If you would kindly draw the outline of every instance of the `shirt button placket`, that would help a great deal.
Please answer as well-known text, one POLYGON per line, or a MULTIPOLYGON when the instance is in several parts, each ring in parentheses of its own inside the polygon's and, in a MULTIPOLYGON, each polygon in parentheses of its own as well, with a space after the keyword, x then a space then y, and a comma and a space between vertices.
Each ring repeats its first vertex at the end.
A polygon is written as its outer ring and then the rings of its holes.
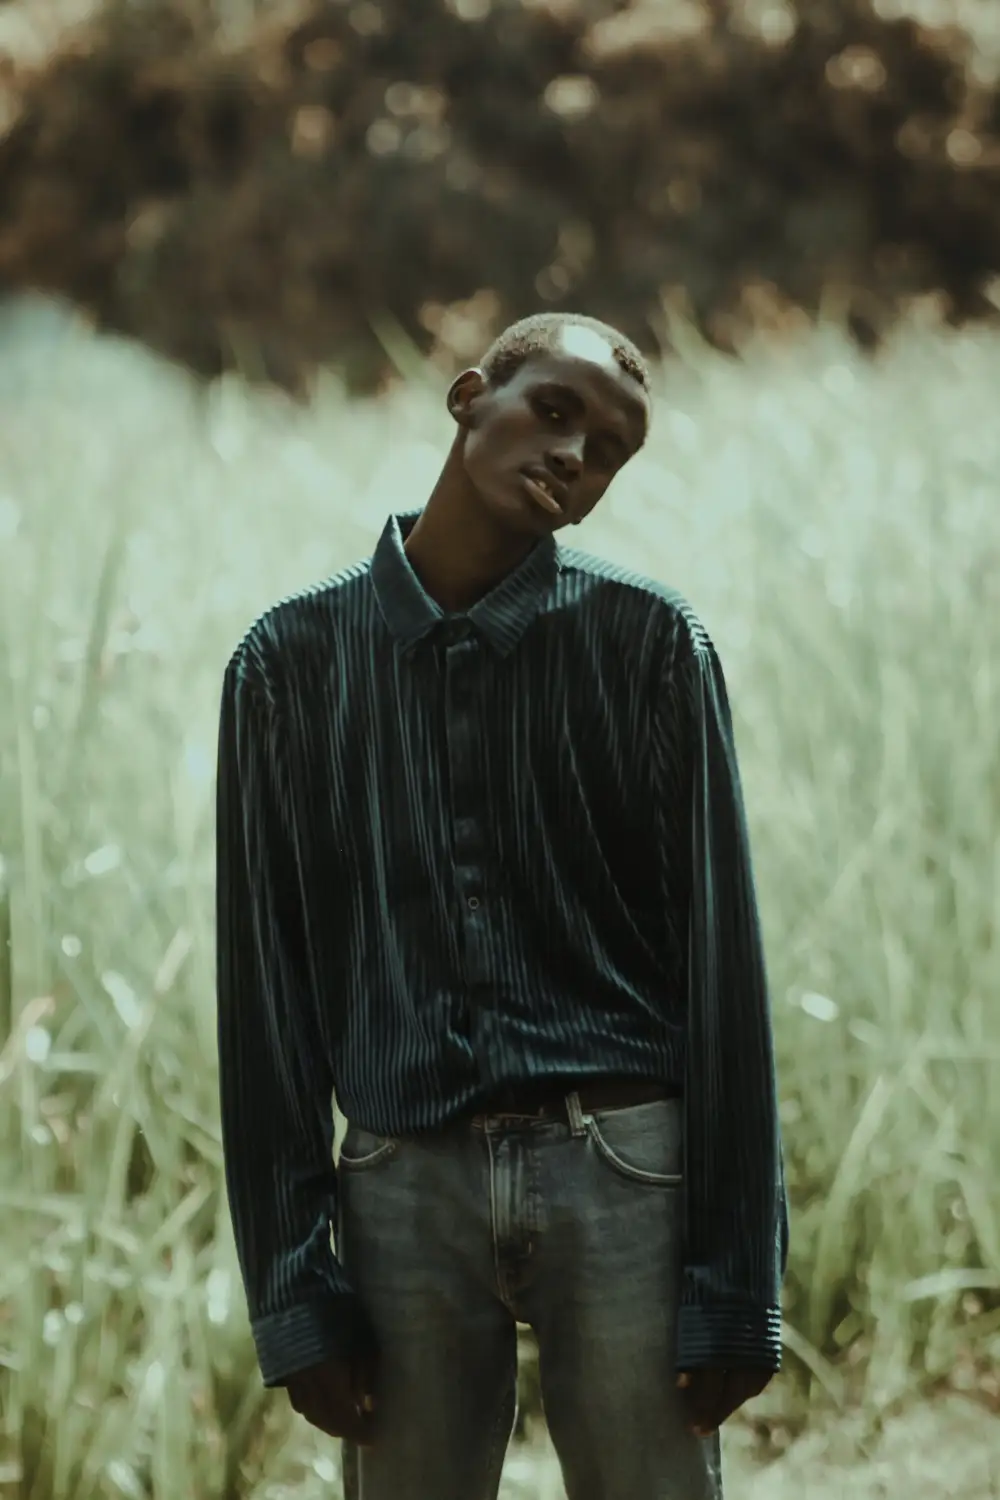
POLYGON ((480 658, 479 642, 466 630, 448 644, 446 660, 446 716, 452 804, 451 813, 456 889, 464 909, 463 926, 467 978, 472 986, 484 978, 483 910, 485 878, 483 832, 484 828, 483 787, 478 768, 481 763, 478 741, 475 687, 480 658))

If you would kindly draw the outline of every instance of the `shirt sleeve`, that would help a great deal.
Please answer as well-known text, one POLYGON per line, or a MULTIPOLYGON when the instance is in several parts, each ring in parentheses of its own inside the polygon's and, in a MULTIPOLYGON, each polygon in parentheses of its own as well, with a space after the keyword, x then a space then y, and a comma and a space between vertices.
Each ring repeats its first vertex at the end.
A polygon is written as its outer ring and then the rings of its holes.
POLYGON ((303 929, 297 851, 285 816, 272 716, 266 694, 234 656, 225 676, 220 719, 217 795, 217 990, 221 1120, 227 1194, 255 1342, 265 1386, 282 1385, 291 1374, 332 1357, 350 1354, 359 1311, 331 1247, 331 1225, 336 1222, 336 1175, 333 1163, 332 1072, 317 1024, 303 929))
POLYGON ((687 899, 687 1054, 685 1089, 685 1225, 678 1330, 677 1368, 744 1367, 778 1370, 781 1360, 781 1287, 787 1263, 788 1221, 769 997, 761 928, 730 708, 722 667, 705 633, 695 631, 671 669, 661 746, 670 777, 666 791, 673 811, 675 857, 687 899))

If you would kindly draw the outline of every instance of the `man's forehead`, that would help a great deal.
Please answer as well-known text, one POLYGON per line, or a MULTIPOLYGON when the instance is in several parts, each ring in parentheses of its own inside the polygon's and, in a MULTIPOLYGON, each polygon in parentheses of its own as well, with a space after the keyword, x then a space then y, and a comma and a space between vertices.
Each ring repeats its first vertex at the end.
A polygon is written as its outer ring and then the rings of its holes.
POLYGON ((595 330, 578 325, 566 324, 559 331, 557 350, 572 358, 597 364, 616 366, 613 345, 607 338, 595 330))
POLYGON ((592 330, 571 325, 560 331, 560 345, 530 360, 522 371, 526 380, 559 382, 572 386, 596 385, 632 416, 648 418, 649 404, 643 388, 619 365, 611 342, 592 330))

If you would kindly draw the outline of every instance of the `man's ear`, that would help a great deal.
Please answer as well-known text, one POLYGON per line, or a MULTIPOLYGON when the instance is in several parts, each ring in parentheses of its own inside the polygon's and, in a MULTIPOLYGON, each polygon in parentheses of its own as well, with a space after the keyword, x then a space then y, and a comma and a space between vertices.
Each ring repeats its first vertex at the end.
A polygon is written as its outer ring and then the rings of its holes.
POLYGON ((481 369, 473 368, 465 371, 456 378, 449 391, 447 401, 449 412, 458 425, 466 430, 474 424, 477 405, 487 386, 487 381, 481 369))

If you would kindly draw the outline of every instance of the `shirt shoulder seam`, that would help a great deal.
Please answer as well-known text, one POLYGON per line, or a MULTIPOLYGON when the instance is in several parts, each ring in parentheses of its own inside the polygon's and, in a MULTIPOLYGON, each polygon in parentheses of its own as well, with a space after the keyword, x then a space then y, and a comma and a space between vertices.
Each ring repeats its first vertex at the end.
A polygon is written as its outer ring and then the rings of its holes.
POLYGON ((294 590, 268 605, 252 619, 231 654, 227 671, 235 671, 247 678, 248 657, 254 662, 258 670, 261 685, 270 688, 268 668, 274 658, 279 665, 281 649, 274 640, 273 628, 279 618, 299 606, 306 606, 326 596, 331 596, 370 573, 371 559, 365 559, 334 574, 294 590))
POLYGON ((621 564, 575 549, 563 549, 560 558, 560 565, 563 572, 591 577, 602 583, 637 593, 666 607, 676 624, 678 618, 683 620, 693 640, 708 640, 708 635, 696 611, 685 595, 674 586, 655 579, 621 564))

